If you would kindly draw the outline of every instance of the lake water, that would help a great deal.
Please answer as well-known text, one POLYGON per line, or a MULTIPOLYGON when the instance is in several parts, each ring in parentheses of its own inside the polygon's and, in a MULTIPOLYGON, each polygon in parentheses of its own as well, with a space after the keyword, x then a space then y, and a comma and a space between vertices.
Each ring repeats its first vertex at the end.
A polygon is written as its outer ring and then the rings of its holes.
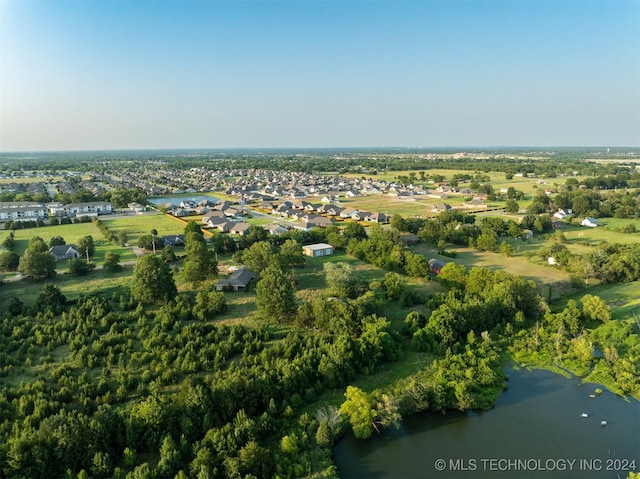
POLYGON ((341 478, 390 478, 479 479, 490 478, 521 479, 626 478, 629 466, 635 461, 636 471, 640 470, 640 402, 632 399, 628 402, 601 387, 604 392, 594 398, 589 397, 598 385, 582 384, 578 378, 568 379, 544 370, 518 371, 509 369, 509 389, 503 392, 493 410, 477 412, 424 413, 405 418, 399 430, 390 429, 370 440, 359 440, 348 434, 334 447, 334 459, 341 478), (607 421, 607 427, 600 426, 602 419, 607 421))
POLYGON ((197 195, 193 196, 187 195, 182 195, 178 196, 167 196, 156 198, 151 198, 147 199, 147 201, 156 205, 160 205, 168 203, 171 203, 177 206, 183 201, 193 200, 197 203, 203 200, 209 200, 215 202, 219 201, 219 199, 213 196, 203 195, 197 195))

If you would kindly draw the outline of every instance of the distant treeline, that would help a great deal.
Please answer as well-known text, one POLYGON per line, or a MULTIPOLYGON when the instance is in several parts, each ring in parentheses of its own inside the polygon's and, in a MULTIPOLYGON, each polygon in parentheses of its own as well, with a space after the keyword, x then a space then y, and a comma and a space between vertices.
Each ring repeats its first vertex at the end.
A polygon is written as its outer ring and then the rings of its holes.
POLYGON ((623 171, 628 171, 632 161, 640 158, 640 150, 632 148, 616 148, 613 152, 590 148, 507 148, 503 149, 453 148, 419 149, 402 148, 327 149, 291 149, 173 150, 70 152, 37 153, 33 154, 17 153, 0 155, 0 172, 46 171, 52 174, 58 171, 92 171, 108 169, 115 162, 138 163, 146 161, 161 161, 181 167, 210 167, 213 160, 218 168, 257 168, 312 172, 371 173, 390 170, 462 169, 476 171, 502 171, 506 173, 525 173, 548 177, 577 173, 586 176, 615 175, 623 171), (598 163, 590 160, 613 159, 618 163, 598 163), (462 152, 462 156, 450 156, 462 152))

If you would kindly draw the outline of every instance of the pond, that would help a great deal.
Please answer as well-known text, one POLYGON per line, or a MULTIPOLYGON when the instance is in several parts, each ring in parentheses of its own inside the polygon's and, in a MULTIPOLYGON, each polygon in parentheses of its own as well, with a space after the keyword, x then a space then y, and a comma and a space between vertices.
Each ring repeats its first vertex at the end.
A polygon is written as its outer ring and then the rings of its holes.
POLYGON ((191 200, 197 203, 203 200, 209 200, 215 202, 221 201, 219 199, 213 196, 205 195, 181 195, 177 196, 166 196, 162 197, 148 198, 147 201, 156 205, 160 205, 170 203, 179 206, 182 201, 187 201, 191 200))
POLYGON ((482 479, 487 478, 524 479, 537 478, 601 478, 624 479, 632 467, 640 468, 640 402, 632 399, 626 401, 601 387, 603 394, 593 396, 597 385, 582 384, 578 378, 569 379, 544 370, 509 370, 509 388, 500 396, 493 410, 420 414, 405 418, 398 430, 391 429, 369 440, 359 440, 349 433, 334 447, 334 459, 341 478, 434 478, 441 479, 456 478, 482 479))

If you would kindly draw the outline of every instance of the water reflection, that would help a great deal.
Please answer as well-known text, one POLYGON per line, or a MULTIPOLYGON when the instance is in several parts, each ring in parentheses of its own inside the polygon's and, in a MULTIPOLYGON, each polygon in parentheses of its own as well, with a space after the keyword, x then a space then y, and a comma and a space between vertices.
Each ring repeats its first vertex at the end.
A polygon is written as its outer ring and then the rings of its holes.
POLYGON ((581 384, 578 378, 569 379, 546 371, 509 371, 509 389, 500 396, 495 408, 489 411, 469 412, 448 411, 446 415, 432 413, 416 415, 405 419, 399 430, 389 430, 369 440, 358 440, 349 434, 334 447, 335 460, 342 478, 470 478, 504 478, 513 479, 541 477, 545 479, 566 478, 626 478, 623 461, 635 461, 640 468, 640 402, 633 400, 627 401, 607 391, 594 398, 590 397, 597 385, 581 384), (602 420, 607 420, 607 428, 600 425, 602 420))

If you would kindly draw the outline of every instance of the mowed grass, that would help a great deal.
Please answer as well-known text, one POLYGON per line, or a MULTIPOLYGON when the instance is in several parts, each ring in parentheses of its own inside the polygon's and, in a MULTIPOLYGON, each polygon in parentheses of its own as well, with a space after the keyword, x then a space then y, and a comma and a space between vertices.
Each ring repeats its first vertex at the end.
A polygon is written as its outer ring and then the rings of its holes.
POLYGON ((182 234, 186 223, 179 219, 169 215, 159 214, 152 214, 150 215, 137 215, 114 217, 102 220, 109 230, 116 235, 123 231, 127 236, 129 244, 137 244, 139 237, 151 234, 151 230, 155 229, 159 236, 182 234))
POLYGON ((383 213, 390 216, 394 214, 398 214, 406 218, 413 217, 429 217, 433 215, 431 211, 431 205, 438 203, 445 202, 453 206, 461 205, 463 201, 463 197, 452 197, 442 200, 431 198, 424 196, 399 198, 386 195, 372 195, 352 198, 342 198, 340 202, 341 206, 345 207, 356 208, 363 211, 383 213))
MULTIPOLYGON (((18 255, 22 256, 27 247, 32 237, 39 236, 48 244, 52 237, 59 236, 63 238, 67 244, 73 243, 77 245, 80 238, 89 235, 93 237, 94 241, 104 238, 102 234, 92 221, 85 223, 77 223, 65 225, 57 225, 14 230, 14 234, 16 242, 14 250, 18 255)), ((0 235, 0 242, 9 236, 9 231, 3 231, 0 235)))
MULTIPOLYGON (((568 225, 562 230, 565 236, 570 243, 587 243, 591 246, 597 246, 600 242, 605 241, 611 243, 635 243, 640 242, 640 232, 634 233, 623 233, 619 232, 599 226, 594 228, 579 226, 568 225)), ((621 224, 621 220, 609 221, 614 219, 605 218, 597 220, 605 226, 610 225, 621 224)), ((637 228, 640 230, 640 223, 637 228)))
MULTIPOLYGON (((522 276, 535 282, 538 286, 539 291, 547 300, 551 290, 559 294, 570 287, 570 278, 566 273, 558 269, 531 262, 522 255, 518 256, 506 257, 497 253, 480 251, 466 247, 451 247, 446 250, 455 251, 458 255, 454 258, 437 254, 437 250, 432 246, 425 243, 421 243, 410 248, 415 252, 422 254, 429 259, 434 258, 446 262, 453 262, 464 265, 468 269, 475 267, 481 267, 495 271, 502 270, 512 274, 522 276)), ((532 246, 522 242, 523 247, 532 246)))
POLYGON ((633 317, 632 312, 633 310, 640 321, 640 281, 616 284, 601 284, 586 288, 552 304, 553 310, 562 310, 570 299, 578 301, 586 294, 590 294, 601 298, 611 307, 612 313, 612 319, 626 320, 633 317))

